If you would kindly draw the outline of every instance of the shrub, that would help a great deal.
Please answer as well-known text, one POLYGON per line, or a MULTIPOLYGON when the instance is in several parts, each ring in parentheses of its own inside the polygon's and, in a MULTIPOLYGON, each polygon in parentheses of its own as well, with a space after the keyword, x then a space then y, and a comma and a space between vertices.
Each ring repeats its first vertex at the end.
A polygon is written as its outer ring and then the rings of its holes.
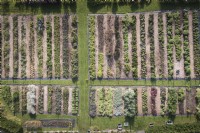
POLYGON ((30 114, 35 114, 36 112, 35 108, 36 102, 36 94, 35 96, 36 90, 36 86, 34 85, 30 85, 28 86, 27 87, 28 90, 27 95, 27 112, 30 114))
POLYGON ((12 98, 14 110, 14 113, 19 113, 20 109, 20 105, 19 101, 20 103, 19 98, 19 91, 18 91, 14 92, 14 93, 12 98))
POLYGON ((119 116, 123 114, 122 110, 123 112, 123 106, 122 93, 122 89, 118 88, 114 90, 113 91, 113 106, 114 110, 113 108, 113 113, 115 116, 119 116))

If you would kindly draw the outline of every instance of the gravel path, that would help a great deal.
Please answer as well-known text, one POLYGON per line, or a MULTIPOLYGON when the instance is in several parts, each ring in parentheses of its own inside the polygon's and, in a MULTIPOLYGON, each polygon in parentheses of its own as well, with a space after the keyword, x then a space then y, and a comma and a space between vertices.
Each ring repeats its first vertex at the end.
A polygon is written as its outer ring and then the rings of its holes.
POLYGON ((154 51, 155 63, 155 72, 156 78, 159 78, 160 73, 159 69, 160 70, 161 65, 161 61, 160 58, 161 60, 160 56, 161 56, 159 51, 160 47, 159 49, 159 43, 158 36, 159 38, 158 31, 158 13, 155 13, 154 16, 154 37, 155 35, 154 40, 154 49, 155 47, 154 51))
POLYGON ((37 41, 37 16, 33 16, 34 30, 34 54, 35 52, 34 57, 34 67, 35 71, 34 69, 35 74, 34 72, 35 78, 39 77, 38 76, 38 63, 39 65, 38 58, 38 52, 37 48, 38 50, 37 41))
POLYGON ((71 114, 72 112, 72 89, 75 89, 70 87, 67 89, 69 90, 69 94, 68 107, 68 114, 71 114))
POLYGON ((48 112, 48 87, 46 86, 42 87, 44 88, 44 114, 47 114, 48 112))
POLYGON ((149 36, 148 33, 149 21, 148 23, 149 18, 149 14, 147 12, 145 15, 145 36, 146 50, 146 70, 147 70, 146 74, 146 78, 151 78, 151 69, 150 54, 150 41, 149 43, 150 39, 148 36, 149 36))
POLYGON ((95 63, 96 77, 97 79, 98 74, 97 76, 98 72, 98 62, 99 64, 98 60, 99 50, 98 45, 102 45, 100 44, 99 43, 99 36, 98 32, 99 34, 98 30, 98 26, 99 28, 97 21, 97 15, 95 18, 95 63))
MULTIPOLYGON (((60 16, 59 20, 60 18, 59 22, 60 20, 60 77, 63 78, 63 26, 62 17, 64 16, 60 16)), ((64 65, 64 67, 65 67, 65 66, 64 65)))
POLYGON ((137 69, 138 73, 138 78, 141 78, 141 56, 140 52, 141 54, 140 42, 141 44, 140 39, 140 15, 138 14, 134 15, 136 16, 136 32, 137 46, 137 55, 138 59, 137 57, 138 62, 137 60, 138 64, 138 71, 137 69))
MULTIPOLYGON (((20 49, 21 47, 21 43, 22 41, 21 38, 22 40, 21 35, 22 37, 21 30, 22 22, 22 18, 20 15, 18 18, 18 36, 19 34, 18 39, 18 45, 20 49)), ((18 53, 18 63, 19 61, 18 66, 18 76, 16 77, 21 78, 21 50, 19 50, 18 53)))
POLYGON ((195 78, 194 69, 194 61, 193 46, 193 27, 192 22, 193 18, 192 15, 192 11, 189 11, 189 17, 188 15, 189 19, 189 43, 190 57, 190 64, 191 74, 191 78, 195 78))
POLYGON ((13 50, 14 50, 13 47, 13 20, 12 16, 9 16, 9 20, 8 20, 10 25, 9 32, 10 36, 10 40, 9 41, 10 45, 9 60, 9 78, 12 78, 13 76, 13 65, 14 67, 13 60, 13 53, 14 55, 13 50))
POLYGON ((43 38, 44 36, 43 41, 43 78, 47 78, 47 68, 46 64, 47 60, 47 35, 46 26, 47 16, 44 16, 44 26, 45 28, 43 34, 43 38))
POLYGON ((167 78, 168 76, 168 64, 167 64, 168 62, 167 59, 168 61, 167 56, 167 28, 166 30, 167 25, 166 20, 167 22, 166 17, 166 13, 164 13, 163 16, 163 25, 164 39, 164 77, 167 78))
POLYGON ((142 88, 137 88, 137 93, 138 91, 137 98, 138 111, 138 115, 143 115, 142 108, 142 88))

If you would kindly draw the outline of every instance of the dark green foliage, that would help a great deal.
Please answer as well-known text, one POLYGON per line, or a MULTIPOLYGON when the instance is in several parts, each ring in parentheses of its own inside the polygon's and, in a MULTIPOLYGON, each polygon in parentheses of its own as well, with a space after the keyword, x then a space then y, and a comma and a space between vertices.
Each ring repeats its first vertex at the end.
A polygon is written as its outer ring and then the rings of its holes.
POLYGON ((56 101, 56 108, 55 106, 56 110, 56 114, 61 114, 61 106, 62 102, 61 104, 62 100, 62 92, 61 88, 57 87, 56 87, 54 91, 56 99, 55 103, 56 101))
POLYGON ((72 114, 74 115, 78 115, 79 105, 79 92, 78 88, 74 88, 72 92, 72 114))
POLYGON ((21 78, 26 78, 26 62, 27 64, 26 57, 26 34, 25 23, 26 25, 25 21, 26 21, 25 18, 27 17, 23 16, 25 17, 22 17, 22 21, 23 21, 21 28, 21 38, 22 40, 20 49, 21 53, 21 78))
POLYGON ((30 77, 33 78, 35 77, 34 66, 34 62, 35 62, 34 58, 35 50, 34 35, 34 28, 33 17, 31 17, 30 26, 30 38, 29 51, 30 65, 30 77))
POLYGON ((199 50, 200 52, 199 36, 199 23, 198 18, 199 20, 198 16, 198 12, 194 11, 193 14, 193 41, 194 45, 193 43, 194 51, 194 69, 196 78, 200 78, 200 54, 199 50))
POLYGON ((89 53, 90 51, 89 58, 89 63, 90 63, 89 67, 90 79, 94 79, 96 78, 95 67, 95 16, 90 16, 89 19, 88 24, 89 28, 88 26, 89 34, 89 35, 88 39, 89 37, 89 43, 88 41, 89 45, 89 53))
POLYGON ((145 89, 143 89, 142 94, 142 107, 143 115, 147 115, 148 111, 147 102, 148 98, 147 100, 147 90, 145 89))
POLYGON ((137 112, 136 108, 137 110, 136 105, 136 99, 134 90, 129 90, 131 91, 127 91, 124 95, 123 97, 124 103, 124 115, 127 117, 134 117, 137 113, 137 112))
POLYGON ((199 123, 195 123, 189 124, 190 123, 186 123, 184 124, 180 124, 170 125, 156 126, 148 128, 147 133, 198 133, 200 130, 200 125, 199 123))
POLYGON ((147 72, 146 67, 146 49, 145 34, 145 18, 144 14, 141 14, 140 17, 140 33, 141 45, 140 43, 141 51, 141 78, 146 78, 146 70, 147 72))
POLYGON ((19 113, 20 109, 20 105, 19 101, 20 103, 19 98, 19 91, 17 91, 13 93, 13 97, 12 98, 14 110, 14 114, 17 113, 19 113))
POLYGON ((58 16, 55 16, 54 19, 54 55, 55 71, 55 77, 58 78, 60 77, 60 21, 58 16))
POLYGON ((42 86, 39 87, 39 91, 38 104, 38 112, 41 114, 43 114, 44 110, 44 90, 42 86))
POLYGON ((78 78, 78 50, 77 49, 73 49, 71 52, 71 56, 72 60, 71 59, 72 71, 72 75, 71 75, 73 80, 77 80, 78 78))
POLYGON ((52 19, 49 15, 47 18, 46 28, 47 32, 47 64, 46 62, 47 66, 47 76, 48 78, 52 78, 52 28, 51 24, 52 20, 51 22, 52 19))
POLYGON ((21 102, 22 106, 21 109, 22 107, 22 115, 26 113, 27 113, 27 91, 26 87, 22 87, 22 104, 21 102))
POLYGON ((168 94, 167 109, 168 115, 171 116, 176 114, 177 106, 177 94, 176 89, 173 88, 169 88, 168 90, 168 94))
POLYGON ((51 114, 52 112, 52 107, 53 109, 52 105, 53 101, 52 95, 53 97, 53 87, 48 87, 48 113, 51 114))
POLYGON ((12 99, 10 86, 3 86, 2 85, 1 90, 2 97, 6 104, 10 107, 11 107, 12 103, 12 99))
POLYGON ((63 110, 64 114, 68 114, 68 108, 69 94, 69 90, 67 88, 63 88, 63 96, 62 94, 63 100, 63 110))
POLYGON ((161 107, 160 105, 161 111, 160 113, 163 117, 165 115, 166 111, 165 103, 166 101, 166 88, 161 88, 160 91, 160 95, 161 107))

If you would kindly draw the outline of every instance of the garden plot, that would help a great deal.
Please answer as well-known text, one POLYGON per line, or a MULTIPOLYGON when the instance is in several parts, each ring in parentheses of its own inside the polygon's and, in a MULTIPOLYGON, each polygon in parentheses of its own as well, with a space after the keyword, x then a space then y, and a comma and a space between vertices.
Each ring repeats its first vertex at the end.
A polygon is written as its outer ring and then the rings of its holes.
POLYGON ((28 113, 29 114, 59 114, 72 115, 76 115, 78 114, 79 106, 79 90, 77 87, 69 86, 43 86, 29 85, 27 86, 0 86, 2 92, 2 96, 4 100, 12 110, 14 114, 20 114, 18 113, 24 114, 28 113))
POLYGON ((199 24, 197 11, 181 11, 165 12, 148 12, 142 13, 120 14, 115 15, 113 14, 108 14, 88 15, 88 34, 89 56, 89 69, 90 79, 134 79, 167 78, 200 78, 199 72, 200 68, 199 63, 200 59, 199 52, 200 51, 198 34, 199 30, 198 25, 199 24))
POLYGON ((78 79, 78 50, 77 21, 77 17, 74 15, 59 15, 40 15, 36 16, 24 15, 10 15, 0 16, 0 25, 1 31, 0 35, 1 41, 0 45, 1 51, 0 55, 1 69, 0 67, 1 78, 5 79, 10 78, 17 78, 21 79, 28 78, 46 78, 53 79, 57 78, 72 79, 78 79))
POLYGON ((96 86, 90 88, 89 103, 90 106, 89 113, 91 117, 99 116, 104 117, 123 116, 127 116, 131 117, 139 115, 151 115, 155 116, 162 115, 162 116, 169 115, 179 115, 194 114, 198 108, 196 104, 195 97, 198 97, 198 89, 194 88, 181 87, 145 87, 141 86, 135 87, 123 87, 103 86, 96 86))

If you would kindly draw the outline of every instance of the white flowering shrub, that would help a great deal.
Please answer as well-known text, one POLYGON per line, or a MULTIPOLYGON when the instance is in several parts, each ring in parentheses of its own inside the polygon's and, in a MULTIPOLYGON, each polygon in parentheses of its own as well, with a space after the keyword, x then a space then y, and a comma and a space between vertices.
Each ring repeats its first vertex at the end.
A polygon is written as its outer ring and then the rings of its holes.
POLYGON ((27 96, 27 112, 30 114, 35 114, 36 112, 35 108, 36 102, 36 86, 34 85, 28 85, 27 88, 28 89, 27 96))

